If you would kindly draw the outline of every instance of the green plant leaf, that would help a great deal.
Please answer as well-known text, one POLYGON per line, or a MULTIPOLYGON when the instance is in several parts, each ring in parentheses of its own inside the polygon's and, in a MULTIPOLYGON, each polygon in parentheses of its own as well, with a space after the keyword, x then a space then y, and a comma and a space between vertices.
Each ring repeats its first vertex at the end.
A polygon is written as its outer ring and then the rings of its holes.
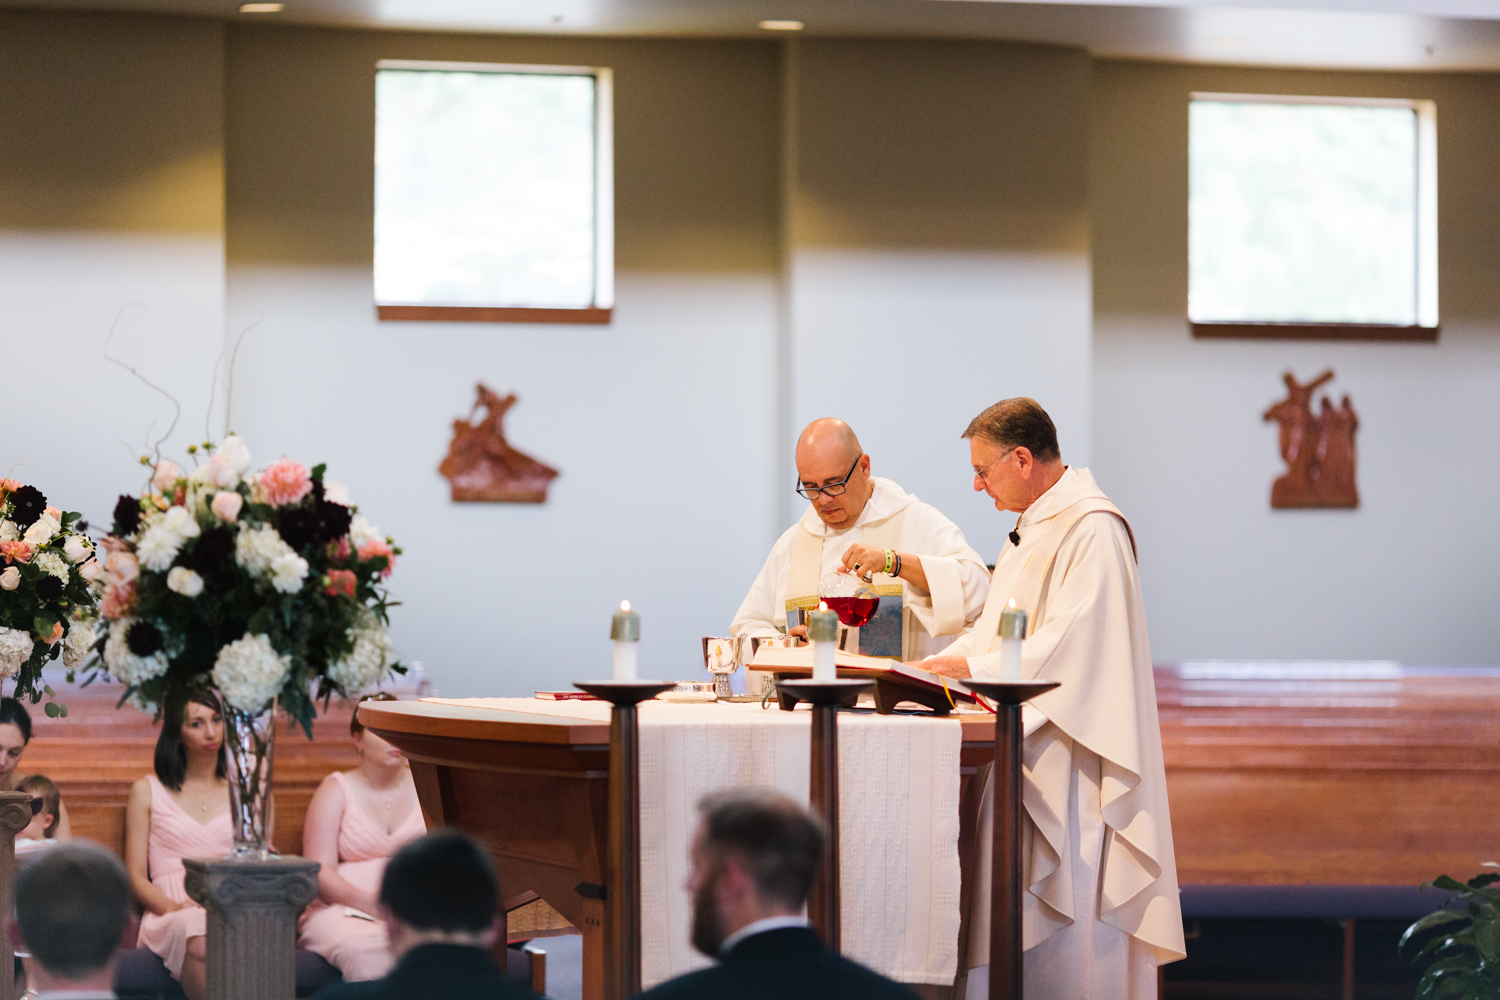
POLYGON ((44 712, 47 717, 51 718, 55 718, 59 717, 60 711, 59 706, 53 702, 49 702, 44 707, 44 712))
POLYGON ((1446 875, 1442 875, 1433 880, 1422 885, 1422 889, 1431 888, 1437 888, 1451 891, 1468 893, 1468 887, 1454 879, 1446 875))
POLYGON ((66 704, 58 703, 57 702, 61 718, 66 718, 68 714, 68 710, 66 704))
POLYGON ((1410 961, 1416 962, 1434 939, 1452 935, 1470 926, 1472 919, 1467 913, 1444 909, 1426 915, 1415 922, 1405 931, 1398 944, 1398 954, 1410 961))
POLYGON ((37 635, 45 637, 51 634, 57 623, 56 617, 46 613, 36 615, 33 621, 34 629, 37 635))
POLYGON ((1472 888, 1478 889, 1496 882, 1500 882, 1500 873, 1492 872, 1481 874, 1469 880, 1467 885, 1472 888))
POLYGON ((1476 950, 1486 965, 1500 964, 1500 915, 1495 912, 1493 907, 1486 907, 1484 912, 1474 918, 1473 935, 1476 950))

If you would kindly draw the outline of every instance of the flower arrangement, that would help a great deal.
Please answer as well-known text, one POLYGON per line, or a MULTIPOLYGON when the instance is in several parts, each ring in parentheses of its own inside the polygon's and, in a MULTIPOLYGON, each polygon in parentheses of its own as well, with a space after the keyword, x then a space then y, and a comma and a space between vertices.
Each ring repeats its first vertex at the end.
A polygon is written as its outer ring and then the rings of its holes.
MULTIPOLYGON (((16 678, 16 696, 40 701, 41 670, 47 661, 61 657, 68 668, 75 668, 87 659, 96 641, 95 595, 89 583, 100 574, 92 543, 84 533, 80 514, 50 507, 41 490, 7 478, 0 480, 0 679, 16 678)), ((45 708, 49 717, 63 713, 62 706, 50 702, 45 708)))
POLYGON ((100 607, 107 631, 96 643, 108 673, 127 686, 126 699, 155 713, 168 692, 194 685, 213 685, 233 709, 252 714, 264 711, 274 699, 310 734, 315 701, 338 693, 351 697, 402 666, 394 662, 385 629, 390 602, 384 585, 401 550, 357 512, 344 486, 325 478, 323 464, 310 469, 285 457, 254 474, 248 449, 240 437, 230 434, 217 446, 189 447, 196 466, 189 472, 168 459, 155 462, 148 488, 139 496, 121 496, 114 510, 112 532, 105 538, 100 607))

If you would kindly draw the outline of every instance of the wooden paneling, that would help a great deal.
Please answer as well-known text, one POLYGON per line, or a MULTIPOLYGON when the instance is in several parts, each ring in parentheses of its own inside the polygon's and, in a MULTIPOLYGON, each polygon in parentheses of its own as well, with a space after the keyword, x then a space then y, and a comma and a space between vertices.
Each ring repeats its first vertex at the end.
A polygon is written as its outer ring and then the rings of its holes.
MULTIPOLYGON (((151 772, 157 730, 149 716, 129 706, 115 707, 122 689, 116 685, 95 684, 83 689, 53 681, 52 685, 69 710, 67 719, 49 719, 40 705, 28 707, 33 720, 33 737, 18 768, 22 774, 44 773, 58 784, 76 836, 96 840, 123 856, 125 810, 131 783, 151 772)), ((351 707, 336 698, 314 724, 312 741, 299 728, 284 722, 278 725, 273 776, 276 809, 273 843, 283 854, 300 854, 306 809, 320 781, 332 771, 350 769, 359 764, 348 731, 351 707)), ((386 688, 404 699, 416 696, 418 687, 406 681, 401 685, 386 688)))
POLYGON ((1218 664, 1157 666, 1156 680, 1179 877, 1184 884, 1416 884, 1443 873, 1465 878, 1477 873, 1482 862, 1500 859, 1493 832, 1500 827, 1500 800, 1493 793, 1500 770, 1500 668, 1401 667, 1393 664, 1218 664))

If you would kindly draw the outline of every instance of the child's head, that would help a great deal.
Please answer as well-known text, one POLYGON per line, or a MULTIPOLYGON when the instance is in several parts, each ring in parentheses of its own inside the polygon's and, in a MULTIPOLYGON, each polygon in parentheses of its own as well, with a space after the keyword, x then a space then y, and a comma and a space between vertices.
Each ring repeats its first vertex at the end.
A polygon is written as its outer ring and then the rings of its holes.
POLYGON ((40 799, 42 804, 39 811, 33 813, 31 823, 17 835, 17 839, 50 839, 54 837, 59 823, 60 809, 60 792, 55 783, 45 776, 37 774, 26 777, 18 783, 18 790, 31 793, 33 801, 40 799))

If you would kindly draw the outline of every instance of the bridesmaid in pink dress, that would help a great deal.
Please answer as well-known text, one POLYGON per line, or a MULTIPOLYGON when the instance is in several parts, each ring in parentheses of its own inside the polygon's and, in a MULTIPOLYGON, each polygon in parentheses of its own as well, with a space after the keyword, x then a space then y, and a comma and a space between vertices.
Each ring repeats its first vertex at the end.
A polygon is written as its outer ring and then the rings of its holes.
MULTIPOLYGON (((304 829, 304 855, 321 863, 318 900, 303 914, 298 946, 318 954, 340 969, 346 981, 378 980, 388 972, 392 962, 385 924, 377 918, 377 896, 387 860, 398 848, 426 833, 408 763, 397 749, 359 724, 357 711, 349 726, 362 764, 355 770, 331 773, 319 787, 308 808, 304 829)), ((392 701, 392 696, 381 691, 360 701, 392 701)))
POLYGON ((234 848, 222 742, 223 730, 219 701, 212 692, 200 691, 167 706, 155 753, 154 773, 133 783, 126 816, 126 861, 135 895, 146 911, 141 920, 138 944, 158 954, 191 1000, 202 1000, 205 993, 204 947, 207 913, 185 893, 184 857, 223 857, 234 848))

